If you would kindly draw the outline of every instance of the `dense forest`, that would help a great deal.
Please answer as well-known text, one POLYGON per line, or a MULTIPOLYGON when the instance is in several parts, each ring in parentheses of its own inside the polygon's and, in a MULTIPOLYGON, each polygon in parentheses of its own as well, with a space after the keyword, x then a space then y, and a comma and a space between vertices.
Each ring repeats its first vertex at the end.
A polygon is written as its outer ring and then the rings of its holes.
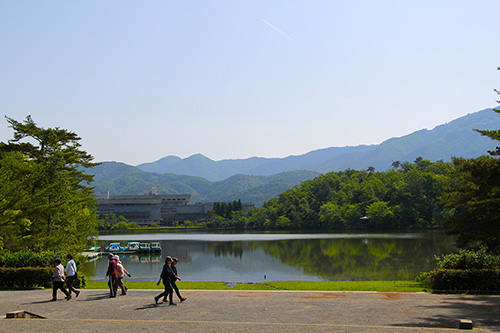
POLYGON ((413 163, 405 162, 394 162, 392 171, 376 172, 371 168, 359 171, 349 170, 324 174, 314 179, 303 182, 299 185, 282 193, 264 204, 263 208, 252 212, 247 216, 234 213, 231 219, 217 219, 210 222, 212 227, 234 226, 239 227, 254 227, 258 229, 275 230, 297 229, 328 230, 374 229, 378 230, 424 228, 432 227, 453 213, 453 209, 445 207, 439 200, 443 193, 448 182, 453 163, 434 162, 418 157, 413 163))

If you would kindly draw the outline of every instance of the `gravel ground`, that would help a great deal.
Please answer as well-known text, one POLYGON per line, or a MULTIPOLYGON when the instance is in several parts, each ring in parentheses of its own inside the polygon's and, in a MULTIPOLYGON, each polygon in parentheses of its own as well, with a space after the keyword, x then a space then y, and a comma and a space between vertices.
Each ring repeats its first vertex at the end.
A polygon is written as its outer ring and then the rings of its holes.
POLYGON ((180 330, 192 332, 319 332, 333 331, 340 332, 410 332, 420 330, 428 332, 458 331, 460 319, 472 320, 476 332, 500 332, 500 296, 450 295, 423 293, 341 292, 265 291, 180 291, 188 300, 173 307, 166 304, 155 305, 153 300, 158 290, 129 290, 128 295, 111 298, 106 290, 82 290, 80 297, 66 301, 60 291, 58 301, 50 302, 52 290, 0 291, 0 308, 2 312, 0 323, 0 332, 39 331, 111 332, 120 331, 153 331, 180 330), (6 319, 6 313, 21 310, 28 311, 46 318, 44 319, 6 319))

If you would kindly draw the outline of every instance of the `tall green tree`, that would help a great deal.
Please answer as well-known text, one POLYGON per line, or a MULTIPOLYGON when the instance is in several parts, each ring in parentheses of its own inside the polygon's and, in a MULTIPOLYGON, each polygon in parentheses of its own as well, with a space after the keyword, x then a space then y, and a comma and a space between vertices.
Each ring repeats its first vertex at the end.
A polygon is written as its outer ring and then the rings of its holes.
POLYGON ((90 184, 94 176, 86 174, 84 170, 97 164, 92 162, 93 157, 81 149, 80 138, 73 132, 58 128, 40 128, 29 115, 22 123, 6 116, 7 121, 14 132, 13 139, 5 143, 0 143, 0 155, 2 186, 0 200, 0 226, 5 237, 4 242, 5 248, 16 250, 27 248, 50 250, 77 249, 84 247, 88 237, 96 234, 97 217, 94 208, 96 204, 90 184))
MULTIPOLYGON (((479 133, 492 139, 493 140, 500 141, 500 129, 498 130, 482 130, 476 129, 475 131, 479 132, 479 133)), ((490 155, 496 156, 500 155, 500 147, 497 146, 495 151, 489 151, 490 155)), ((500 108, 497 108, 492 110, 496 112, 496 113, 500 114, 500 108)), ((499 95, 500 95, 500 91, 498 89, 494 89, 495 92, 499 95)), ((500 67, 498 67, 497 70, 500 70, 500 67)), ((500 103, 500 100, 498 100, 497 103, 500 103)))
POLYGON ((37 173, 36 166, 32 163, 27 162, 24 154, 18 152, 0 153, 0 232, 0 251, 4 246, 4 242, 10 243, 11 247, 13 241, 21 243, 25 240, 18 237, 10 237, 13 235, 19 235, 25 233, 29 228, 31 224, 30 220, 23 213, 22 208, 25 207, 30 198, 29 188, 31 182, 35 179, 34 177, 37 173))
POLYGON ((455 209, 455 213, 442 222, 449 229, 451 234, 458 235, 458 246, 463 247, 474 247, 482 244, 487 245, 490 250, 495 251, 500 250, 500 159, 488 156, 483 156, 475 159, 453 158, 455 169, 453 173, 452 180, 443 196, 443 201, 446 205, 455 209))
MULTIPOLYGON (((443 202, 448 206, 456 209, 456 213, 443 222, 450 230, 452 234, 458 235, 458 245, 465 247, 472 247, 485 244, 490 250, 496 252, 500 251, 500 159, 494 156, 500 155, 500 146, 493 151, 489 151, 491 156, 483 156, 475 159, 453 158, 454 169, 453 180, 443 196, 443 202)), ((496 141, 500 141, 500 130, 475 130, 481 134, 487 136, 496 141)), ((493 110, 500 114, 500 107, 493 110)), ((494 90, 499 94, 499 90, 494 90)))

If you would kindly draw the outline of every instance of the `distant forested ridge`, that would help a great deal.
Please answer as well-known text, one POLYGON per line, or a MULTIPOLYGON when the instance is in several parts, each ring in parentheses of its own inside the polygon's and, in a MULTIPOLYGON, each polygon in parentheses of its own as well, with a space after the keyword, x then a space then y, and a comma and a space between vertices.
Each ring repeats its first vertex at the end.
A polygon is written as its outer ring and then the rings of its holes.
POLYGON ((111 162, 105 162, 87 171, 94 175, 95 193, 109 191, 111 195, 123 195, 146 193, 152 185, 156 186, 158 193, 163 194, 191 194, 191 202, 222 201, 230 202, 239 199, 243 202, 251 202, 258 206, 282 192, 306 180, 316 177, 319 173, 311 171, 291 171, 269 176, 258 176, 236 175, 222 181, 212 182, 200 177, 187 176, 172 174, 159 174, 143 171, 135 167, 121 163, 111 162))
POLYGON ((238 217, 238 221, 225 221, 227 227, 233 222, 237 225, 269 230, 303 229, 318 230, 349 230, 358 229, 385 230, 421 228, 433 227, 437 223, 453 213, 452 209, 444 207, 440 202, 440 198, 444 192, 446 184, 450 181, 450 174, 453 164, 449 162, 433 162, 418 157, 414 163, 394 161, 392 170, 383 172, 347 170, 338 172, 331 172, 311 180, 305 181, 299 185, 282 193, 264 204, 263 208, 255 211, 249 217, 238 217))
POLYGON ((219 181, 238 174, 268 176, 288 171, 307 170, 324 173, 349 169, 363 170, 373 166, 377 171, 385 171, 390 170, 393 161, 413 161, 419 157, 433 161, 441 160, 450 162, 452 157, 474 158, 482 155, 487 151, 495 148, 494 144, 490 139, 478 135, 472 129, 495 129, 500 128, 500 120, 491 108, 467 115, 438 126, 431 130, 423 129, 401 137, 389 139, 377 145, 364 145, 348 147, 333 147, 315 150, 302 155, 279 158, 271 158, 253 157, 245 159, 233 159, 214 161, 201 154, 196 154, 184 159, 174 156, 167 156, 155 162, 141 164, 137 166, 141 170, 160 174, 167 173, 195 176, 199 176, 211 181, 219 181))
POLYGON ((291 156, 284 158, 258 158, 214 161, 200 154, 183 159, 173 156, 168 156, 156 162, 141 164, 136 167, 116 162, 105 162, 87 172, 94 175, 95 192, 108 191, 113 195, 126 194, 138 194, 148 191, 152 184, 156 186, 159 194, 192 194, 191 202, 208 201, 231 201, 240 199, 244 202, 251 202, 260 207, 264 203, 305 180, 309 180, 321 174, 334 171, 375 169, 377 172, 391 170, 393 161, 413 161, 419 157, 433 161, 451 161, 452 157, 471 158, 481 156, 487 151, 495 148, 494 141, 476 134, 473 129, 494 129, 500 127, 500 120, 492 109, 486 109, 454 120, 430 130, 421 130, 399 138, 391 138, 378 145, 349 147, 334 147, 316 150, 299 156, 291 156))

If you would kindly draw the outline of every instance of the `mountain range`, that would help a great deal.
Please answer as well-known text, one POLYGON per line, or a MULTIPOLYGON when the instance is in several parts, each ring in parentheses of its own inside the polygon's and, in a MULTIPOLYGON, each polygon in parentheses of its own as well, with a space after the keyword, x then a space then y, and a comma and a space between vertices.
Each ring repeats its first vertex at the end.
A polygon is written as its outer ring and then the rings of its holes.
POLYGON ((159 194, 171 194, 188 193, 192 195, 192 202, 205 201, 230 201, 240 199, 245 202, 253 202, 258 206, 285 190, 294 186, 305 180, 314 178, 321 173, 351 169, 366 169, 373 166, 377 171, 385 171, 391 168, 394 161, 411 162, 420 157, 434 161, 440 160, 450 161, 453 156, 471 158, 485 154, 496 147, 496 142, 472 130, 483 129, 491 130, 500 128, 500 117, 491 109, 486 109, 462 117, 438 126, 431 130, 423 129, 402 137, 389 139, 377 145, 365 145, 319 149, 302 155, 282 158, 271 158, 253 157, 245 159, 231 159, 214 161, 201 154, 196 154, 184 159, 174 156, 167 156, 157 161, 133 166, 115 162, 104 162, 90 171, 95 175, 94 184, 96 192, 110 191, 110 194, 135 194, 148 191, 150 186, 156 185, 159 194))
POLYGON ((218 161, 214 161, 200 154, 193 155, 184 159, 174 156, 167 156, 154 162, 137 165, 138 168, 144 171, 158 173, 170 173, 204 177, 211 181, 219 181, 236 174, 267 176, 287 171, 302 170, 307 170, 325 173, 332 171, 341 171, 347 169, 366 169, 371 166, 378 171, 385 171, 391 168, 392 162, 397 161, 414 161, 418 156, 433 161, 439 160, 450 161, 452 156, 459 156, 467 158, 477 157, 496 147, 492 140, 477 133, 472 129, 500 129, 500 119, 497 114, 490 109, 485 109, 462 117, 445 124, 438 126, 431 130, 423 129, 402 137, 389 139, 377 145, 366 145, 342 147, 334 147, 316 150, 299 156, 290 156, 283 158, 269 158, 253 157, 245 159, 230 159, 218 161))

